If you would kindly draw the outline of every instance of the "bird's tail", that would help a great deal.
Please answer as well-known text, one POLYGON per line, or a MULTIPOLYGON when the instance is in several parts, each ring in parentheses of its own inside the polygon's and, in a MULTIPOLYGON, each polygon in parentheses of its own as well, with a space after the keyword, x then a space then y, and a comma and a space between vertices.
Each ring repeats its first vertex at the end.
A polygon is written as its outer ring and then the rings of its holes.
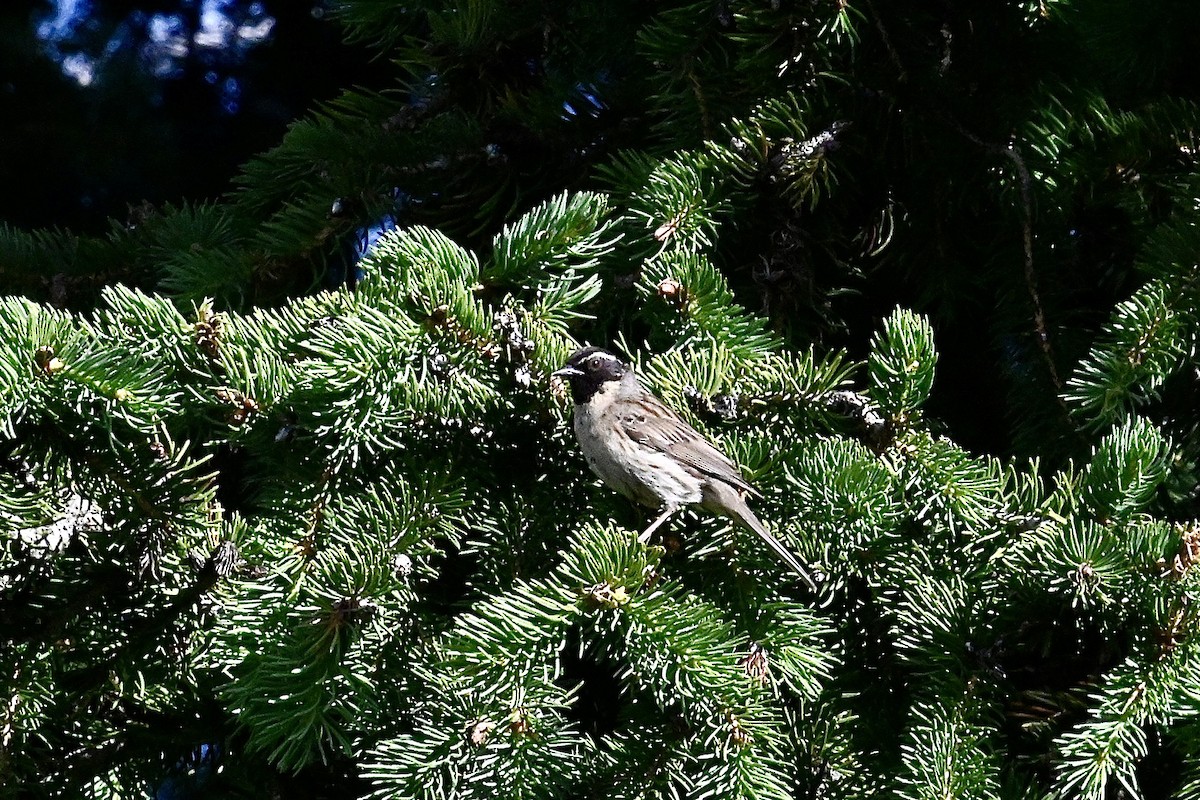
POLYGON ((754 531, 797 575, 813 593, 818 593, 818 588, 813 578, 792 552, 785 547, 778 539, 767 530, 757 518, 753 518, 757 525, 751 526, 754 531))
POLYGON ((770 547, 779 558, 790 567, 808 588, 816 594, 819 590, 817 584, 796 556, 786 546, 770 533, 745 502, 744 498, 730 487, 728 491, 734 498, 722 497, 724 508, 722 512, 733 518, 751 530, 770 547))

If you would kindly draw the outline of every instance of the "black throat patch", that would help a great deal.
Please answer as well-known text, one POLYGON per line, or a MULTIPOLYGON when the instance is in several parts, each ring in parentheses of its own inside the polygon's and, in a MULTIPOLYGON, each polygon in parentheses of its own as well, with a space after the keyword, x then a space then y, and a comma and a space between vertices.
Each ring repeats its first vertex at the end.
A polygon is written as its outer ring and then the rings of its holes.
POLYGON ((570 375, 569 380, 573 400, 576 405, 587 403, 610 381, 620 381, 629 369, 616 355, 594 346, 589 346, 576 351, 567 361, 566 365, 574 368, 582 374, 570 375))

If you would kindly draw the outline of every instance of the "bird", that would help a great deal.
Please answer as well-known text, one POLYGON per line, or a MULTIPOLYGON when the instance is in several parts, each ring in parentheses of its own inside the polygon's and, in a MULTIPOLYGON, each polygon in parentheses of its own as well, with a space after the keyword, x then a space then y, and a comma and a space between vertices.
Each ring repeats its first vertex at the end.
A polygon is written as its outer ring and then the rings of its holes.
POLYGON ((595 345, 577 349, 553 375, 568 382, 574 404, 573 430, 588 464, 606 485, 643 506, 660 509, 660 515, 637 537, 643 543, 676 512, 687 505, 697 505, 710 512, 729 518, 755 533, 815 592, 818 587, 796 556, 771 534, 746 503, 746 494, 758 494, 729 457, 641 384, 632 367, 616 355, 595 345))

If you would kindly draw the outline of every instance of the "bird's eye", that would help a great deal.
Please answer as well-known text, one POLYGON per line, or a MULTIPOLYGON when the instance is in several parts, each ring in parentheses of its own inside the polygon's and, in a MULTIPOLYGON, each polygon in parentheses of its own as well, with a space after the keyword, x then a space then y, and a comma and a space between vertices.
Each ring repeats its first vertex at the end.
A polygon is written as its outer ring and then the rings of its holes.
POLYGON ((601 359, 597 358, 592 358, 588 363, 588 368, 592 370, 598 370, 601 365, 601 359))

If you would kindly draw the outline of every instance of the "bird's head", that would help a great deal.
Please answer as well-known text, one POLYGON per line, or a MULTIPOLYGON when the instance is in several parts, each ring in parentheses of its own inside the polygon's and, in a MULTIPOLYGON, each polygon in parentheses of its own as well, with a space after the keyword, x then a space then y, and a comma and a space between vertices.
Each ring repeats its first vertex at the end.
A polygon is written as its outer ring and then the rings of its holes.
POLYGON ((570 356, 564 366, 552 374, 567 381, 571 388, 573 400, 577 405, 587 402, 598 392, 603 390, 609 382, 620 382, 630 370, 629 366, 616 355, 596 346, 588 346, 578 350, 570 356))

